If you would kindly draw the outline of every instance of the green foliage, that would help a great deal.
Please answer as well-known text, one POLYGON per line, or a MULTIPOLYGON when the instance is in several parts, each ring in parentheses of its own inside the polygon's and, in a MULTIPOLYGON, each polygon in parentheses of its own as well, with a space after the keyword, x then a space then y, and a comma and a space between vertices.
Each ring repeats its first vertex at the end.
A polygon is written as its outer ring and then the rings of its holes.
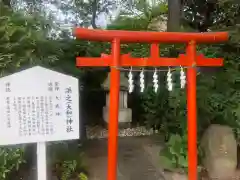
POLYGON ((202 73, 200 76, 200 80, 198 94, 198 103, 199 109, 203 111, 199 113, 199 118, 203 119, 204 117, 208 117, 209 123, 215 123, 229 125, 235 129, 239 129, 239 123, 240 117, 237 112, 239 111, 240 96, 239 93, 239 73, 238 64, 239 58, 237 54, 230 53, 226 52, 224 53, 223 49, 215 48, 210 47, 206 53, 207 57, 213 51, 215 52, 215 56, 223 56, 225 61, 224 65, 225 66, 221 68, 209 78, 207 75, 202 73))
MULTIPOLYGON (((172 134, 167 142, 165 147, 160 151, 160 159, 159 159, 164 169, 172 171, 175 171, 176 169, 184 172, 187 172, 188 168, 188 158, 187 154, 188 150, 187 137, 187 131, 185 130, 186 131, 181 134, 183 135, 177 134, 172 134)), ((201 164, 201 159, 202 159, 204 155, 202 150, 198 144, 198 160, 201 164)), ((198 169, 200 173, 200 171, 201 169, 199 165, 198 169)))
MULTIPOLYGON (((208 57, 216 57, 223 56, 225 59, 225 64, 223 68, 219 68, 212 72, 208 72, 203 70, 198 76, 197 95, 198 117, 198 137, 200 138, 205 129, 211 124, 222 124, 230 126, 235 130, 237 138, 239 138, 239 133, 240 129, 239 122, 240 119, 239 114, 239 105, 240 101, 238 80, 239 75, 239 71, 236 65, 239 58, 232 53, 224 53, 223 48, 214 46, 208 47, 200 47, 200 52, 204 53, 208 57)), ((178 168, 186 168, 185 164, 187 151, 186 133, 187 126, 186 121, 186 93, 180 90, 175 88, 175 90, 169 94, 168 100, 169 104, 165 107, 170 109, 170 114, 174 115, 168 119, 167 126, 165 125, 166 131, 170 133, 170 137, 167 142, 167 146, 165 150, 161 152, 161 160, 164 160, 167 166, 178 168), (177 148, 180 143, 181 148, 177 148)), ((200 164, 202 155, 203 154, 199 153, 200 164)), ((198 152, 201 152, 200 148, 198 152)))
POLYGON ((0 150, 0 179, 3 180, 7 180, 11 172, 16 171, 18 170, 20 165, 25 162, 23 157, 24 153, 24 152, 23 148, 5 148, 1 147, 0 150))
POLYGON ((78 177, 79 179, 80 180, 88 180, 88 178, 86 174, 84 173, 80 173, 78 177))
POLYGON ((7 7, 0 3, 0 69, 1 73, 13 72, 17 69, 23 66, 27 66, 37 64, 46 64, 54 62, 58 59, 62 52, 59 46, 59 44, 54 41, 47 38, 46 34, 48 33, 47 29, 41 29, 44 23, 40 16, 29 16, 25 15, 21 12, 15 12, 7 7))
POLYGON ((71 146, 66 143, 56 143, 52 145, 51 145, 49 149, 49 154, 51 158, 51 166, 60 180, 67 180, 71 178, 79 178, 79 180, 86 180, 83 178, 87 178, 86 170, 86 166, 84 162, 84 154, 82 150, 74 146, 71 146))
POLYGON ((163 133, 169 133, 164 130, 166 130, 165 125, 169 117, 169 112, 165 110, 168 105, 168 100, 167 100, 165 87, 160 88, 158 92, 156 93, 154 92, 152 87, 150 86, 148 86, 145 91, 141 97, 141 101, 142 101, 141 105, 143 110, 143 118, 146 125, 147 126, 150 128, 151 127, 160 127, 160 129, 158 128, 156 128, 165 132, 163 133))
POLYGON ((114 22, 110 25, 108 27, 109 30, 113 30, 111 29, 118 30, 140 30, 140 29, 142 30, 147 29, 149 22, 143 17, 139 17, 135 18, 120 16, 115 22, 114 24, 114 22))
POLYGON ((62 174, 61 176, 61 180, 69 180, 67 179, 71 178, 72 174, 75 172, 77 165, 77 161, 75 160, 65 160, 67 161, 63 161, 61 167, 62 174))
POLYGON ((187 137, 186 133, 182 136, 181 136, 178 134, 171 134, 171 135, 167 143, 166 142, 166 146, 160 153, 160 160, 163 165, 165 169, 172 170, 177 168, 178 169, 182 169, 186 170, 188 166, 187 149, 187 137))
POLYGON ((150 30, 152 29, 148 26, 153 23, 154 20, 158 19, 163 20, 163 18, 167 13, 168 8, 167 7, 167 3, 163 1, 154 1, 156 2, 152 4, 152 6, 149 5, 149 1, 143 0, 136 0, 133 5, 127 8, 127 7, 123 9, 118 17, 109 25, 108 25, 107 29, 128 30, 150 30))

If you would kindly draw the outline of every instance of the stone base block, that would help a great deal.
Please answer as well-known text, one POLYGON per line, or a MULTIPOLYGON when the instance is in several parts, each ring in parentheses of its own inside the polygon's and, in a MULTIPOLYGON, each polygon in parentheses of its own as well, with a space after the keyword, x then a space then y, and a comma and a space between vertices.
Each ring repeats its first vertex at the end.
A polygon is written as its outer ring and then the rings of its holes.
MULTIPOLYGON (((132 122, 132 109, 128 108, 121 108, 123 109, 119 109, 119 124, 126 124, 124 123, 128 124, 132 122)), ((104 123, 105 121, 108 125, 109 117, 108 119, 109 115, 109 108, 107 107, 103 107, 103 115, 104 123)))

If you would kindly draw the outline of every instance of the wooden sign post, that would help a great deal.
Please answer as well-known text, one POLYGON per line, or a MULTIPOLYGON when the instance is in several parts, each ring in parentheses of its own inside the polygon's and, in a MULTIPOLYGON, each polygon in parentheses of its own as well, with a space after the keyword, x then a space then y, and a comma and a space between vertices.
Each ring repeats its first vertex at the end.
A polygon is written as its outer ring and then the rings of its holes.
POLYGON ((224 32, 198 33, 188 33, 166 32, 144 32, 138 31, 96 30, 80 28, 77 28, 74 33, 77 38, 85 40, 111 42, 112 45, 111 54, 107 55, 104 54, 100 57, 77 57, 76 65, 79 67, 88 66, 93 66, 97 67, 102 66, 109 66, 111 69, 110 92, 110 106, 108 148, 108 180, 117 180, 117 161, 118 139, 118 121, 119 101, 120 67, 157 67, 162 66, 169 67, 178 66, 187 67, 187 106, 188 136, 188 180, 197 180, 197 117, 196 94, 196 67, 205 66, 223 66, 223 59, 217 58, 205 58, 204 55, 197 55, 196 49, 196 45, 200 43, 214 43, 226 41, 228 40, 228 33, 224 32), (123 43, 151 43, 151 52, 150 57, 136 58, 132 57, 128 54, 121 55, 120 44, 123 43), (158 43, 182 43, 186 44, 186 54, 182 54, 177 58, 171 58, 159 57, 159 48, 158 43))

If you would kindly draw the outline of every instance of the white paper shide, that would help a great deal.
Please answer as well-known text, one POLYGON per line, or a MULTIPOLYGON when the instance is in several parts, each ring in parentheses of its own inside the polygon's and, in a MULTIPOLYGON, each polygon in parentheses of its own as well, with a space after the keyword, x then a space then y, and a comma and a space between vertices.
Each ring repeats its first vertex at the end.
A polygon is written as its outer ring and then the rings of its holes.
POLYGON ((1 126, 0 137, 0 145, 18 144, 40 142, 64 140, 77 139, 79 138, 79 102, 78 79, 38 66, 31 68, 0 79, 0 122, 1 126))

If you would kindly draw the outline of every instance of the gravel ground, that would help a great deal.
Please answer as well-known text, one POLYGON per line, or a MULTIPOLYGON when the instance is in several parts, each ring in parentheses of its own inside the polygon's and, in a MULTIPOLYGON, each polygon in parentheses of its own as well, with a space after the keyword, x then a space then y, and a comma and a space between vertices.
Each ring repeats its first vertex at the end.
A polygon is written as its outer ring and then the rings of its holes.
MULTIPOLYGON (((139 126, 139 127, 130 128, 120 129, 119 130, 118 136, 120 137, 135 136, 144 136, 151 135, 155 133, 157 133, 157 131, 154 132, 152 129, 147 129, 143 126, 139 126)), ((90 139, 96 139, 107 138, 108 136, 108 129, 104 128, 100 126, 96 126, 92 127, 87 127, 87 138, 90 139)))

